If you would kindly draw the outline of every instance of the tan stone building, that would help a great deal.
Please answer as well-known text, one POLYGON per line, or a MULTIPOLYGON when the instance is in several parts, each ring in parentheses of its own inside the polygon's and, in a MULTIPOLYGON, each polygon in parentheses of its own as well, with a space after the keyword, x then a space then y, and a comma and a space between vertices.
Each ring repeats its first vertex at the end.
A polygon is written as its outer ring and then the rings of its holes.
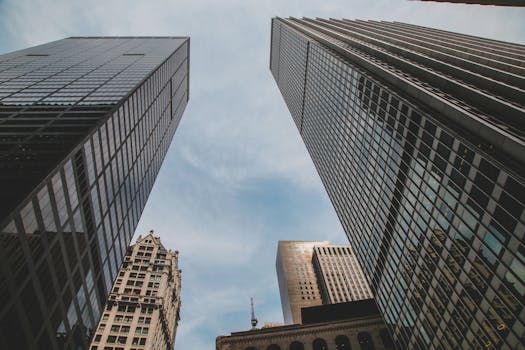
POLYGON ((279 241, 278 246, 276 262, 276 267, 284 320, 285 324, 294 324, 301 323, 301 308, 311 306, 322 305, 321 293, 312 261, 313 255, 313 248, 316 246, 326 246, 330 244, 328 241, 279 241))
POLYGON ((337 317, 333 312, 335 305, 328 305, 306 308, 306 310, 311 309, 310 315, 315 315, 315 319, 310 320, 308 315, 303 313, 304 324, 299 324, 271 327, 232 333, 228 336, 220 336, 216 338, 216 350, 348 350, 393 350, 394 346, 382 319, 372 299, 362 301, 338 304, 337 311, 341 313, 343 317, 337 317))
POLYGON ((129 248, 111 292, 91 344, 90 350, 160 350, 173 349, 179 319, 181 282, 181 272, 178 268, 178 251, 167 250, 160 242, 160 238, 153 235, 153 231, 144 237, 140 237, 134 245, 129 248))
POLYGON ((332 245, 327 241, 279 241, 276 262, 276 267, 285 324, 295 324, 302 323, 301 316, 301 308, 325 304, 331 304, 373 298, 372 294, 361 268, 352 250, 349 245, 332 245))

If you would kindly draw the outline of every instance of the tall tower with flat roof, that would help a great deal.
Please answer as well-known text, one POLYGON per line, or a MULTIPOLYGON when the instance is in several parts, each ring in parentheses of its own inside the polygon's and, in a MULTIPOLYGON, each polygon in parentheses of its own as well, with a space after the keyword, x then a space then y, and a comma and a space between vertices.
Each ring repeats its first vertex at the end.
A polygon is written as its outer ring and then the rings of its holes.
POLYGON ((189 37, 83 37, 65 39, 6 54, 0 56, 0 192, 2 196, 0 209, 0 349, 46 349, 87 347, 123 258, 189 97, 189 37))
POLYGON ((525 46, 408 24, 357 20, 274 18, 272 22, 270 68, 367 278, 379 308, 400 349, 426 349, 519 348, 525 346, 525 210, 525 46))

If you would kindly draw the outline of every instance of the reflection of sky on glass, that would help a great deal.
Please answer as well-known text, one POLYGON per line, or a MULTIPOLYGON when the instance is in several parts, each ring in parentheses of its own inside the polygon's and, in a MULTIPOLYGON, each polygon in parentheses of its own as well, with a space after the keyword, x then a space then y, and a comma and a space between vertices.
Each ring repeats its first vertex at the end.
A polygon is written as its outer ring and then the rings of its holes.
POLYGON ((328 198, 269 71, 270 18, 275 15, 395 20, 516 42, 525 39, 525 9, 428 3, 400 0, 261 1, 245 0, 216 1, 180 0, 131 1, 0 0, 0 53, 6 52, 69 36, 106 35, 191 35, 190 101, 142 217, 137 233, 145 233, 153 227, 167 247, 180 250, 180 263, 182 270, 182 317, 177 335, 176 349, 213 349, 215 336, 250 328, 250 296, 254 296, 257 316, 261 322, 282 321, 275 270, 276 243, 278 239, 330 240, 335 243, 344 243, 346 239, 328 198))

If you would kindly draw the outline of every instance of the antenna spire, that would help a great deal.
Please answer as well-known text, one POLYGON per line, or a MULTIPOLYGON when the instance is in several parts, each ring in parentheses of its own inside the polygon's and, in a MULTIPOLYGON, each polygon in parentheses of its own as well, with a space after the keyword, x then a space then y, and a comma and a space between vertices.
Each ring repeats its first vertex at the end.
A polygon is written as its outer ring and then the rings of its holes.
POLYGON ((251 320, 252 330, 255 330, 258 322, 257 318, 255 316, 254 305, 253 301, 253 297, 251 297, 251 320))

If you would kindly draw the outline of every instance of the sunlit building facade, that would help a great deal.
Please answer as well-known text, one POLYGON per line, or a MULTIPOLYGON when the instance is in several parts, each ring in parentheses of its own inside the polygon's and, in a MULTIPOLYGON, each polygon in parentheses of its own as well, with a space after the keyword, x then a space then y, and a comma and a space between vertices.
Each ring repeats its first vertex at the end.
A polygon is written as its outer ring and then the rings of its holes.
POLYGON ((340 20, 274 18, 272 22, 271 71, 316 167, 372 289, 375 299, 399 349, 465 349, 482 348, 515 349, 525 345, 524 311, 525 289, 525 179, 524 46, 399 23, 340 20))
POLYGON ((373 298, 372 293, 357 259, 350 245, 331 245, 323 247, 315 245, 312 262, 315 270, 323 304, 333 304, 373 298))
POLYGON ((325 246, 329 245, 329 241, 279 241, 276 259, 276 269, 284 321, 287 324, 297 324, 301 323, 301 308, 311 306, 322 305, 322 300, 321 293, 312 261, 315 246, 325 246))
POLYGON ((38 349, 87 348, 91 337, 158 172, 189 98, 189 37, 85 37, 65 39, 0 56, 0 192, 3 200, 0 204, 0 299, 0 349, 38 349))
POLYGON ((178 252, 166 249, 161 242, 159 237, 151 232, 144 237, 139 237, 134 245, 129 248, 109 296, 101 318, 93 337, 89 350, 165 350, 174 348, 177 327, 180 319, 181 293, 181 272, 178 267, 178 252))
POLYGON ((284 320, 286 324, 302 324, 302 315, 301 310, 306 307, 340 303, 374 298, 361 268, 350 246, 346 245, 333 245, 326 241, 279 241, 276 262, 276 267, 284 320))

